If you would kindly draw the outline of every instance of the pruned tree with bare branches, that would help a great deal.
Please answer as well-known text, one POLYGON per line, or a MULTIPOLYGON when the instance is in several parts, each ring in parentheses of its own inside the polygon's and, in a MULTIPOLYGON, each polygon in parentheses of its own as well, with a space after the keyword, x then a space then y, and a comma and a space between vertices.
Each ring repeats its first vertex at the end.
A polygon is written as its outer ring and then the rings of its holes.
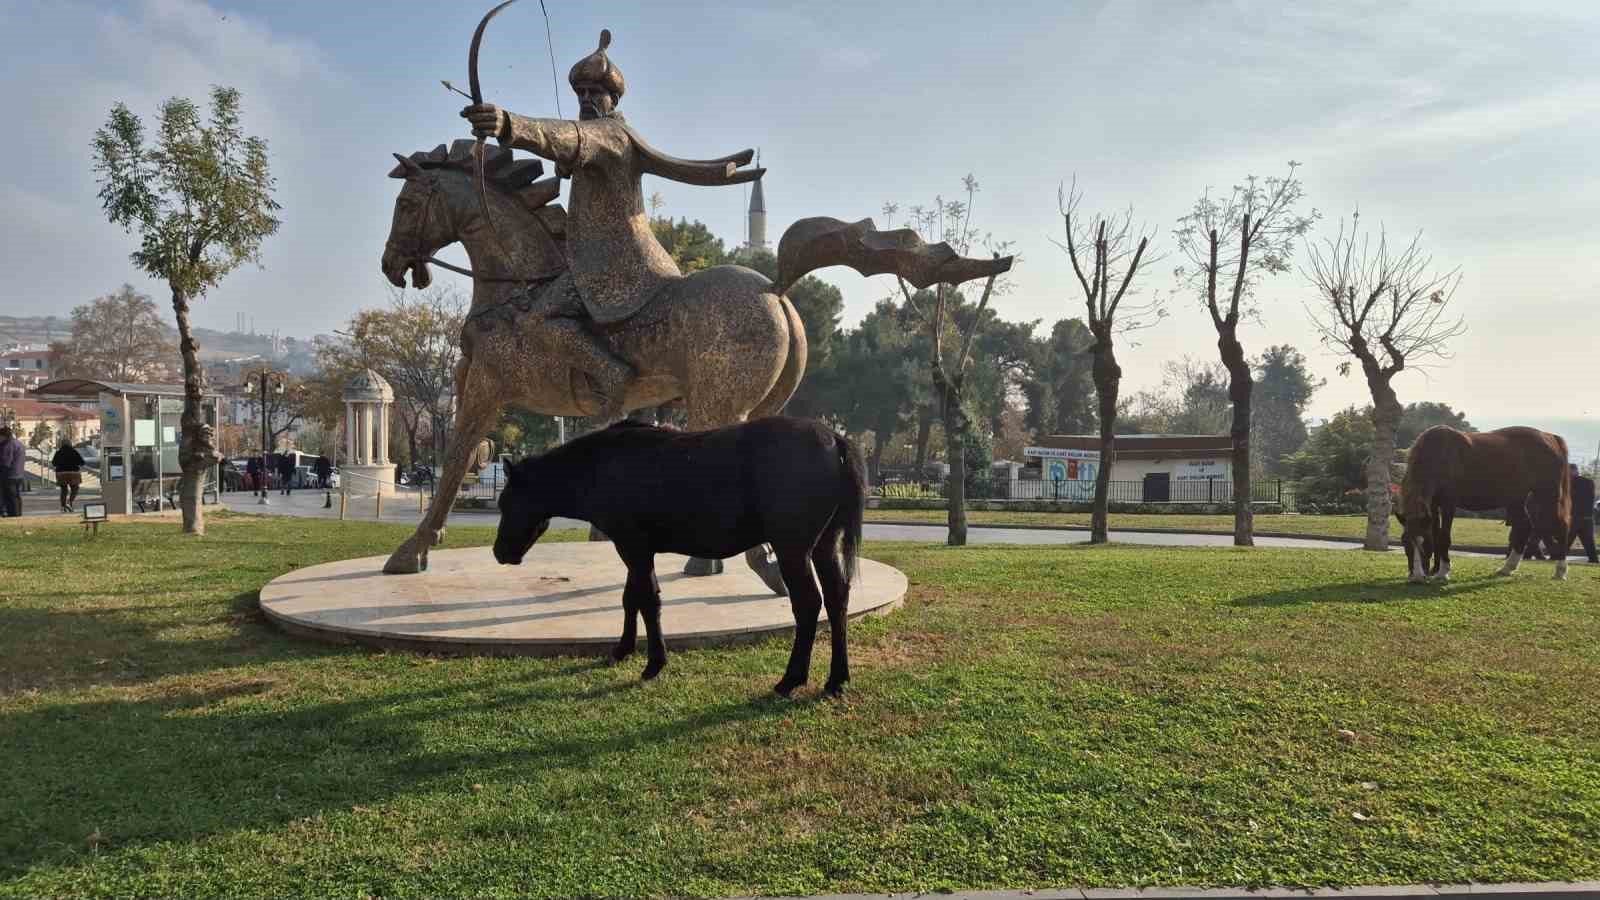
POLYGON ((1141 267, 1155 260, 1146 257, 1155 229, 1135 224, 1132 208, 1118 214, 1080 215, 1082 196, 1074 178, 1070 186, 1058 185, 1058 208, 1063 220, 1064 240, 1050 239, 1068 255, 1084 298, 1088 327, 1093 339, 1089 348, 1099 411, 1100 453, 1091 520, 1091 544, 1108 542, 1108 501, 1110 477, 1115 459, 1115 427, 1122 371, 1115 357, 1115 335, 1151 325, 1165 315, 1164 298, 1158 295, 1130 304, 1130 288, 1141 267))
POLYGON ((1314 209, 1306 216, 1294 211, 1304 192, 1295 172, 1299 164, 1291 161, 1283 178, 1249 176, 1224 197, 1213 197, 1209 190, 1198 199, 1190 212, 1179 219, 1175 234, 1186 263, 1175 271, 1177 278, 1200 298, 1217 332, 1220 357, 1229 374, 1229 398, 1233 411, 1231 427, 1235 546, 1253 546, 1253 520, 1251 504, 1251 407, 1253 372, 1237 333, 1242 318, 1260 318, 1253 291, 1264 277, 1288 271, 1295 242, 1308 232, 1318 215, 1314 209))
MULTIPOLYGON (((934 394, 944 428, 949 474, 947 480, 947 545, 964 546, 967 542, 965 450, 972 422, 964 401, 975 338, 992 316, 987 315, 991 295, 1006 292, 1002 276, 989 276, 980 299, 970 315, 953 315, 963 299, 955 286, 942 283, 933 286, 931 310, 918 303, 903 279, 897 276, 899 287, 908 307, 913 310, 929 335, 930 363, 934 394)), ((970 256, 971 247, 982 244, 999 259, 1010 246, 986 234, 978 235, 972 225, 973 200, 980 186, 970 173, 962 180, 966 200, 946 202, 938 196, 932 209, 912 206, 909 224, 926 242, 945 241, 961 256, 970 256)))
POLYGON ((1360 229, 1358 212, 1335 235, 1317 244, 1308 244, 1305 274, 1316 288, 1317 300, 1307 304, 1308 313, 1323 342, 1350 357, 1339 366, 1344 376, 1358 363, 1373 400, 1374 443, 1367 465, 1366 489, 1368 518, 1365 549, 1389 550, 1392 468, 1396 450, 1396 433, 1404 409, 1393 387, 1393 379, 1404 370, 1426 367, 1430 361, 1448 358, 1447 341, 1465 332, 1464 320, 1450 311, 1450 302, 1461 279, 1460 269, 1438 270, 1420 245, 1421 231, 1402 247, 1392 248, 1381 225, 1375 241, 1360 229))

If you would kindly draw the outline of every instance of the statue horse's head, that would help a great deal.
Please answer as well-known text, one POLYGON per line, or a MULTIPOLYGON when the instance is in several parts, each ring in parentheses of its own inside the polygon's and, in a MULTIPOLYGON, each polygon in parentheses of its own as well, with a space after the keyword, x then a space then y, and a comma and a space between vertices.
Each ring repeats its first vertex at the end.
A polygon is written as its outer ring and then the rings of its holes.
POLYGON ((381 260, 383 274, 397 287, 405 287, 405 274, 410 271, 413 287, 424 288, 432 282, 427 263, 441 248, 460 241, 465 244, 475 272, 498 276, 533 278, 565 264, 559 241, 564 231, 564 211, 552 202, 559 194, 559 178, 539 180, 544 168, 539 160, 514 160, 511 150, 485 145, 484 192, 479 196, 473 140, 458 140, 448 148, 444 145, 408 156, 394 155, 399 163, 388 175, 405 181, 394 207, 391 229, 381 260))

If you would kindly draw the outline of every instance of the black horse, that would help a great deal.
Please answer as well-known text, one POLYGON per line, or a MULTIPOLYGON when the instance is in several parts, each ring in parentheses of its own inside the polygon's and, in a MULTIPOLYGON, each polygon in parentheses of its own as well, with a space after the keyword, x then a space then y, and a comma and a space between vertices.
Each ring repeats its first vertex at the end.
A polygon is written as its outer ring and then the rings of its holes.
POLYGON ((501 564, 518 564, 556 516, 586 520, 610 537, 629 572, 623 594, 625 625, 611 658, 619 662, 636 650, 636 613, 644 618, 649 659, 641 677, 653 679, 667 663, 661 630, 659 585, 654 572, 654 555, 669 552, 710 559, 727 558, 764 543, 772 546, 790 598, 797 628, 787 670, 775 689, 784 696, 807 681, 820 609, 827 607, 833 656, 825 692, 839 694, 849 678, 846 629, 850 581, 855 573, 866 495, 866 470, 860 450, 845 437, 814 421, 776 417, 704 432, 682 432, 624 421, 512 466, 499 501, 501 518, 493 553, 501 564), (822 587, 820 596, 812 573, 813 563, 822 587))

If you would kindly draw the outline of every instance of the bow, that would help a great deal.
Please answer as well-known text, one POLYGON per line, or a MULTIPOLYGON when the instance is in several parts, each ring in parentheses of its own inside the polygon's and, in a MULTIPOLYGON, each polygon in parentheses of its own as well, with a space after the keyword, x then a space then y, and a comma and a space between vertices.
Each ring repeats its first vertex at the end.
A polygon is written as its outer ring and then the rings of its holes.
MULTIPOLYGON (((478 64, 480 46, 487 25, 496 15, 517 0, 504 0, 489 11, 478 24, 470 44, 468 61, 470 98, 474 105, 481 105, 483 101, 478 64)), ((489 224, 494 239, 504 255, 505 248, 488 203, 486 187, 485 136, 476 137, 474 152, 479 195, 484 215, 489 224)))

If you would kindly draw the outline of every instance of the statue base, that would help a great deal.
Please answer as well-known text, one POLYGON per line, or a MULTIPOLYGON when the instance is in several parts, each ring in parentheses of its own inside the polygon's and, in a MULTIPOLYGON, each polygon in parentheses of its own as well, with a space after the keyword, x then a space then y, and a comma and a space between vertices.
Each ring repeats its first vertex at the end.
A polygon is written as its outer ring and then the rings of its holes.
POLYGON ((697 577, 722 574, 724 570, 724 564, 722 560, 714 559, 689 558, 684 568, 683 572, 686 576, 697 577))
POLYGON ((339 467, 341 491, 356 496, 367 496, 379 494, 390 495, 396 493, 395 476, 395 468, 393 464, 372 465, 360 465, 344 464, 339 467))

